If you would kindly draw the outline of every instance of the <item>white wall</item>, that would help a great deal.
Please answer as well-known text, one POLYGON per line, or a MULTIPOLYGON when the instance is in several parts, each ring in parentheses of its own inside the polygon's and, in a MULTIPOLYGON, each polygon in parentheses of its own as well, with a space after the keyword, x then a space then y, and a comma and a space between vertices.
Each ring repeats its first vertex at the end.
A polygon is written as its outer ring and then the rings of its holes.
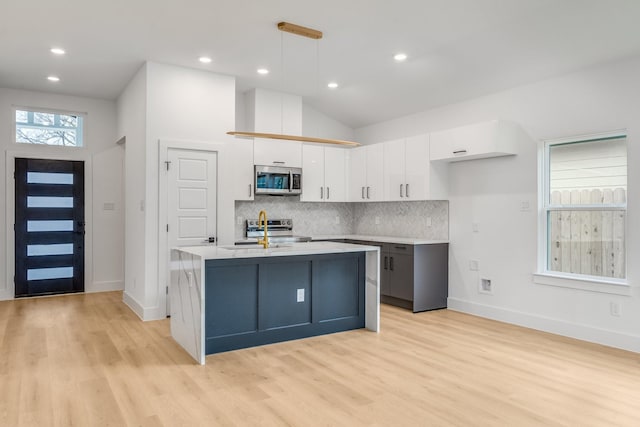
POLYGON ((323 138, 347 140, 354 141, 355 132, 352 128, 304 103, 303 98, 302 113, 302 135, 323 138))
POLYGON ((58 95, 54 94, 0 88, 0 148, 3 152, 3 159, 0 163, 0 269, 0 299, 11 299, 15 295, 12 281, 13 263, 13 237, 12 222, 14 205, 13 196, 13 158, 19 156, 81 160, 85 161, 85 204, 86 229, 85 248, 85 292, 123 289, 123 240, 124 216, 122 202, 122 148, 115 145, 116 137, 116 104, 112 101, 58 95), (86 128, 85 149, 66 150, 58 147, 32 146, 14 143, 13 110, 15 106, 86 113, 86 128), (104 203, 114 203, 114 210, 104 210, 104 203))
MULTIPOLYGON (((640 71, 640 57, 520 87, 465 102, 431 110, 356 130, 356 139, 371 143, 498 118, 509 119, 521 124, 532 138, 532 142, 520 147, 517 156, 454 163, 450 165, 450 238, 449 307, 459 310, 608 345, 640 351, 640 297, 635 286, 640 276, 640 263, 628 262, 628 281, 634 286, 631 297, 535 284, 532 277, 537 267, 538 222, 537 201, 537 141, 627 128, 628 132, 628 152, 629 166, 640 162, 640 71), (492 278, 494 290, 493 295, 478 292, 479 277, 492 278), (610 314, 610 301, 621 304, 621 317, 615 317, 610 314), (469 270, 469 260, 479 260, 480 272, 469 270), (528 202, 533 209, 521 211, 521 202, 528 202), (478 223, 479 232, 472 232, 472 223, 478 223)), ((628 171, 629 192, 627 260, 632 261, 640 255, 640 223, 634 219, 640 217, 640 189, 633 184, 638 182, 640 170, 630 167, 628 171)))
POLYGON ((126 288, 125 301, 144 321, 165 317, 165 284, 159 272, 159 248, 166 236, 160 229, 160 223, 164 224, 167 218, 159 219, 159 183, 160 141, 176 144, 194 142, 210 144, 213 150, 218 151, 218 241, 222 244, 231 244, 234 239, 234 209, 231 153, 226 149, 234 140, 225 133, 235 128, 235 78, 198 70, 148 62, 120 97, 119 106, 132 111, 137 124, 125 124, 126 118, 120 114, 122 135, 127 136, 127 156, 129 156, 130 138, 126 133, 127 128, 133 129, 136 139, 136 158, 131 162, 133 171, 127 168, 127 193, 131 187, 136 194, 132 197, 127 196, 127 202, 136 205, 127 210, 127 222, 131 218, 136 229, 132 238, 127 237, 126 251, 128 264, 130 254, 137 264, 126 268, 126 288), (137 151, 141 146, 144 151, 144 155, 137 151), (140 123, 145 123, 144 130, 140 128, 140 123))
POLYGON ((145 251, 145 215, 144 211, 146 184, 145 176, 146 166, 147 68, 145 64, 137 73, 124 90, 118 99, 117 105, 118 119, 118 138, 125 137, 125 169, 124 173, 125 185, 124 195, 125 199, 125 283, 124 300, 139 313, 143 311, 143 304, 145 293, 145 267, 148 255, 145 251))

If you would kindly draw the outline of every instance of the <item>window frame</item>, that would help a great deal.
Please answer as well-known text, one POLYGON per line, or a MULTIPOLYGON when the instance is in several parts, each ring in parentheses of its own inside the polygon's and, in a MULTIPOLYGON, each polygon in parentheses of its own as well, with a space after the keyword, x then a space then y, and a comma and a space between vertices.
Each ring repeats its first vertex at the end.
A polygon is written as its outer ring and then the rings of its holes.
POLYGON ((17 105, 13 105, 11 110, 12 114, 11 122, 12 124, 12 145, 19 147, 28 147, 30 146, 43 148, 44 147, 52 148, 55 150, 87 150, 87 113, 65 110, 46 108, 21 106, 17 105), (42 113, 58 115, 68 115, 82 117, 82 122, 81 137, 82 145, 78 146, 44 144, 24 143, 18 142, 16 136, 18 124, 16 121, 16 111, 25 111, 33 113, 42 113))
MULTIPOLYGON (((626 129, 608 132, 545 140, 540 141, 538 153, 538 215, 539 229, 538 238, 538 257, 537 270, 533 275, 533 281, 538 284, 620 295, 631 295, 631 289, 628 282, 628 217, 627 212, 628 200, 623 204, 606 204, 590 205, 590 204, 566 206, 552 204, 550 196, 550 147, 557 145, 612 139, 628 138, 628 133, 626 129), (592 211, 596 210, 605 211, 625 211, 625 249, 624 253, 625 265, 625 279, 554 271, 548 269, 549 243, 548 214, 553 211, 580 211, 578 210, 592 211)), ((627 180, 627 195, 629 184, 627 180)))

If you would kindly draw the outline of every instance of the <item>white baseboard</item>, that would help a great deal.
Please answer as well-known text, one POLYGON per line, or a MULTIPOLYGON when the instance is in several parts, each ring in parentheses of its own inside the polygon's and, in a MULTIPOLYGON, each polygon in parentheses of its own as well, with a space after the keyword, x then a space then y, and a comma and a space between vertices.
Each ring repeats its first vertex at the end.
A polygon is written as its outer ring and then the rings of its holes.
POLYGON ((85 288, 85 293, 107 292, 112 291, 117 291, 124 290, 124 281, 120 280, 121 281, 106 281, 94 282, 85 288))
POLYGON ((146 321, 166 319, 166 308, 156 307, 144 307, 134 298, 125 291, 123 294, 123 301, 141 320, 146 321))
POLYGON ((508 323, 555 334, 621 349, 640 353, 640 336, 623 333, 589 326, 571 323, 565 321, 487 305, 449 297, 447 307, 448 309, 508 323))

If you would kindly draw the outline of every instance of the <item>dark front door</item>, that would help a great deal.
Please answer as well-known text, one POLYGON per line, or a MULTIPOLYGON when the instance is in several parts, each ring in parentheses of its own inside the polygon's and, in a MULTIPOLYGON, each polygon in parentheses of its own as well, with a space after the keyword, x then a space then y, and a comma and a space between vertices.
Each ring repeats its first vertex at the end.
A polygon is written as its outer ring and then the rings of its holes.
POLYGON ((84 291, 84 162, 36 159, 15 158, 15 296, 19 297, 84 291))

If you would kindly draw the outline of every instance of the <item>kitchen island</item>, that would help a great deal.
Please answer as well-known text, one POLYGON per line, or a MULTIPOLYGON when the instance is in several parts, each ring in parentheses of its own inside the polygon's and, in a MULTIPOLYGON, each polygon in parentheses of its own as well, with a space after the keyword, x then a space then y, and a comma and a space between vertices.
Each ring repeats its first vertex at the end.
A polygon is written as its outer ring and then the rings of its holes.
POLYGON ((379 329, 379 258, 379 247, 331 242, 310 242, 277 246, 268 248, 239 246, 199 246, 174 248, 171 253, 171 281, 170 292, 172 336, 198 363, 205 364, 205 355, 218 352, 364 327, 376 333, 379 329))

